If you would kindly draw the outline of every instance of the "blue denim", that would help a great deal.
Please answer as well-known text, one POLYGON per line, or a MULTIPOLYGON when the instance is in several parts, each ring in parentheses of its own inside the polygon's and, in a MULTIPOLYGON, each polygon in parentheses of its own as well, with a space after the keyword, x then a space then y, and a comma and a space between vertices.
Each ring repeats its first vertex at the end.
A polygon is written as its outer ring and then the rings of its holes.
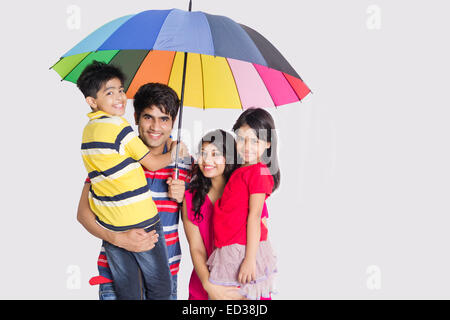
POLYGON ((170 300, 177 300, 177 274, 173 275, 172 276, 172 292, 170 300))
MULTIPOLYGON (((99 300, 117 300, 117 297, 115 292, 114 283, 103 283, 99 285, 99 300)), ((171 300, 177 300, 177 274, 173 275, 172 276, 172 293, 170 299, 171 300)))
POLYGON ((143 252, 131 252, 119 247, 113 245, 105 241, 104 243, 105 251, 114 282, 115 294, 117 299, 122 300, 141 300, 145 299, 152 300, 170 300, 172 295, 172 278, 168 264, 167 249, 161 222, 159 222, 145 231, 155 230, 159 235, 158 241, 153 249, 143 252))
POLYGON ((99 300, 117 300, 117 297, 115 292, 114 283, 101 283, 99 287, 99 300))

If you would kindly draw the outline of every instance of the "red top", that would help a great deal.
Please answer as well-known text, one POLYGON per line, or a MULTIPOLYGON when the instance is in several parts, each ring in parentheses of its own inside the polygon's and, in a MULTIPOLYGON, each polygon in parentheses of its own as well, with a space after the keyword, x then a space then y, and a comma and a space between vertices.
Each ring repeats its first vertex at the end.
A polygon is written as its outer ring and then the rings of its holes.
MULTIPOLYGON (((217 248, 233 244, 239 244, 246 245, 247 239, 247 234, 246 229, 249 210, 249 200, 251 194, 266 193, 266 198, 271 194, 274 183, 272 175, 266 165, 262 163, 258 163, 253 165, 238 168, 232 175, 226 185, 222 197, 215 202, 213 221, 214 229, 214 243, 217 248)), ((261 234, 260 241, 267 241, 267 229, 261 221, 261 234)))

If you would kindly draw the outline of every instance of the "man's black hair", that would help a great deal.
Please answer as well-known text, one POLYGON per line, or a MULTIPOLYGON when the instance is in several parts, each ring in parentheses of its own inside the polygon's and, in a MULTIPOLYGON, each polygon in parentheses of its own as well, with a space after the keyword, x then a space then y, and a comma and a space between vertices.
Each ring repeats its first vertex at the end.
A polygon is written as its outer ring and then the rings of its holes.
POLYGON ((149 83, 140 87, 136 93, 134 97, 134 107, 136 114, 136 119, 139 119, 141 114, 145 108, 153 106, 157 107, 160 111, 166 114, 170 115, 172 120, 175 120, 180 106, 180 101, 177 94, 173 89, 166 85, 158 83, 149 83))

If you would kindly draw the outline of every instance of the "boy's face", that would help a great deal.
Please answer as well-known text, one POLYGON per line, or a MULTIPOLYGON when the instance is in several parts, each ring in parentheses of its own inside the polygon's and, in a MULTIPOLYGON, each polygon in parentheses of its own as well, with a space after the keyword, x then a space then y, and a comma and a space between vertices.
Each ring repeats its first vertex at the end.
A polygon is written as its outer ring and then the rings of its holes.
POLYGON ((163 146, 170 137, 173 126, 173 120, 170 115, 162 112, 157 106, 151 106, 144 109, 140 115, 139 119, 136 119, 136 123, 138 127, 139 136, 143 141, 149 148, 157 148, 163 146))
POLYGON ((127 99, 122 82, 117 78, 113 78, 102 85, 100 89, 97 93, 97 98, 87 97, 86 100, 93 110, 94 112, 98 111, 102 111, 111 115, 116 116, 120 116, 124 115, 127 99))

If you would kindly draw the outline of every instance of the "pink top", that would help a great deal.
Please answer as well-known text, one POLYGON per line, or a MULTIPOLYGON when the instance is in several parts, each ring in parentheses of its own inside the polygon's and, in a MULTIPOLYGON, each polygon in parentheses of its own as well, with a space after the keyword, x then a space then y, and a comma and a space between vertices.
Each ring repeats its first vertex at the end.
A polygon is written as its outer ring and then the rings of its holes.
MULTIPOLYGON (((207 253, 207 257, 208 259, 214 249, 214 238, 213 234, 214 230, 212 220, 214 210, 214 206, 207 195, 200 211, 203 217, 203 218, 200 222, 196 220, 192 206, 192 201, 193 195, 189 189, 185 193, 185 198, 188 220, 198 227, 207 253)), ((190 280, 189 287, 189 300, 208 300, 208 294, 204 289, 196 272, 193 270, 190 280)), ((265 202, 262 213, 262 218, 269 216, 265 202)))
MULTIPOLYGON (((200 210, 203 218, 200 222, 195 219, 195 214, 192 207, 192 201, 193 195, 189 189, 185 193, 185 199, 188 219, 195 225, 198 227, 206 250, 207 256, 208 258, 214 250, 214 242, 212 222, 212 218, 214 207, 210 200, 206 194, 205 201, 200 210)), ((189 286, 189 300, 208 300, 208 294, 204 289, 198 276, 194 269, 191 275, 189 286)))

